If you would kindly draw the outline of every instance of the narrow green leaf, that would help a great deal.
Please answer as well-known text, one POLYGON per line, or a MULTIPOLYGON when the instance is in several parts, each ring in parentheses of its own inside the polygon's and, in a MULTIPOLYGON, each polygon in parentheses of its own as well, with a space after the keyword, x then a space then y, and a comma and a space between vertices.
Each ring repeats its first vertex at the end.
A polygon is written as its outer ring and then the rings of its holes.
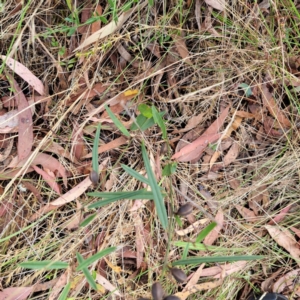
POLYGON ((89 216, 78 226, 83 227, 84 227, 86 226, 93 221, 97 214, 95 213, 89 216))
POLYGON ((105 105, 105 108, 107 112, 111 119, 118 128, 125 136, 130 137, 130 133, 128 131, 120 121, 113 113, 107 105, 105 105))
MULTIPOLYGON (((140 199, 146 199, 150 200, 154 199, 154 196, 152 192, 142 190, 140 191, 126 192, 122 192, 123 194, 116 195, 109 197, 111 198, 105 198, 104 196, 104 199, 100 201, 98 201, 88 206, 89 209, 102 207, 106 205, 122 199, 129 199, 133 200, 140 199), (124 195, 124 193, 129 193, 126 195, 124 195)), ((88 193, 89 196, 94 196, 98 197, 98 192, 94 192, 96 193, 88 193)), ((111 193, 114 194, 116 193, 111 193)))
POLYGON ((150 163, 149 159, 147 155, 146 149, 144 145, 144 143, 142 143, 142 154, 148 178, 151 189, 154 196, 154 200, 157 212, 159 218, 163 228, 166 229, 168 228, 168 218, 166 209, 164 203, 164 201, 160 188, 157 183, 152 169, 150 163))
POLYGON ((151 107, 150 107, 147 105, 143 103, 139 105, 138 108, 138 109, 141 113, 143 115, 147 118, 149 118, 153 117, 152 111, 151 107))
POLYGON ((196 239, 196 243, 200 243, 216 226, 217 224, 214 222, 211 223, 202 230, 199 234, 196 239))
POLYGON ((149 185, 149 183, 148 179, 143 176, 133 169, 128 166, 127 166, 123 164, 121 164, 122 168, 130 175, 140 181, 148 185, 149 185))
POLYGON ((77 271, 82 270, 86 268, 93 263, 103 257, 110 254, 111 253, 113 252, 118 248, 114 247, 110 247, 108 248, 103 250, 88 258, 82 262, 80 262, 80 263, 76 269, 77 271))
POLYGON ((264 256, 254 255, 252 256, 226 256, 206 257, 189 257, 185 259, 179 260, 172 263, 173 266, 193 264, 211 263, 224 262, 230 262, 241 261, 245 260, 246 261, 262 259, 264 258, 264 256))
POLYGON ((92 152, 92 166, 94 171, 98 174, 99 174, 98 154, 98 150, 100 134, 101 124, 99 123, 97 127, 97 128, 94 141, 92 152))
POLYGON ((245 83, 241 83, 238 87, 242 89, 243 89, 244 93, 245 93, 246 97, 248 97, 252 95, 252 91, 250 86, 249 85, 245 83))
POLYGON ((184 249, 182 256, 182 259, 186 259, 188 254, 190 243, 187 243, 185 248, 184 249))
POLYGON ((68 283, 64 288, 58 299, 59 300, 66 300, 71 287, 71 283, 68 283))
POLYGON ((167 133, 166 129, 165 122, 162 117, 159 113, 155 106, 152 106, 152 112, 155 123, 161 128, 163 137, 165 139, 167 139, 167 133))
MULTIPOLYGON (((97 285, 91 274, 87 268, 85 268, 82 270, 87 280, 90 285, 94 290, 98 290, 97 285)), ((78 262, 80 263, 78 264, 82 264, 84 261, 84 260, 80 253, 77 252, 76 254, 78 262)))
POLYGON ((68 267, 68 263, 57 261, 46 260, 44 261, 29 261, 21 263, 18 265, 24 268, 36 270, 44 269, 48 270, 65 269, 68 267))

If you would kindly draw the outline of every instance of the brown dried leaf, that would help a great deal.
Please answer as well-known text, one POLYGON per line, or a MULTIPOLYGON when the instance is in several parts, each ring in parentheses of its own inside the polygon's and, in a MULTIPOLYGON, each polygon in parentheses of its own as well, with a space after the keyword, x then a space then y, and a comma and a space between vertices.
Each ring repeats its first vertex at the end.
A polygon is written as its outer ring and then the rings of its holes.
MULTIPOLYGON (((122 136, 106 144, 99 146, 98 150, 98 154, 114 149, 115 149, 121 146, 122 145, 126 144, 128 141, 128 139, 122 136)), ((92 157, 92 153, 89 153, 83 157, 83 159, 90 158, 92 157)))
POLYGON ((253 222, 254 223, 258 221, 259 219, 253 211, 251 211, 251 210, 239 205, 235 205, 236 208, 243 217, 243 218, 249 222, 253 222))
POLYGON ((271 115, 284 127, 291 127, 291 123, 290 123, 289 119, 287 119, 283 113, 279 108, 268 88, 266 84, 262 84, 261 88, 262 94, 262 98, 264 106, 266 106, 271 115))
POLYGON ((276 226, 266 225, 265 227, 268 231, 271 236, 277 243, 279 245, 286 249, 295 260, 297 261, 298 265, 300 265, 299 258, 300 260, 300 251, 299 246, 293 235, 286 229, 282 227, 278 226, 276 226))
POLYGON ((226 155, 225 156, 223 160, 224 164, 224 166, 228 166, 230 164, 235 161, 239 154, 239 144, 236 142, 233 143, 233 144, 226 155))
POLYGON ((183 290, 183 292, 184 292, 191 288, 195 285, 196 285, 202 273, 203 269, 205 265, 206 264, 201 264, 199 268, 194 272, 191 278, 186 285, 183 290))
POLYGON ((188 63, 188 64, 192 65, 192 63, 190 59, 189 58, 190 55, 188 50, 186 46, 184 38, 180 37, 182 36, 173 36, 173 40, 177 50, 182 59, 188 63))
POLYGON ((7 159, 7 158, 10 154, 12 149, 14 140, 12 138, 7 140, 9 141, 7 142, 3 151, 3 153, 0 153, 0 162, 2 162, 7 159))
POLYGON ((78 228, 80 224, 82 221, 83 216, 81 210, 82 206, 80 202, 77 199, 76 201, 77 206, 76 213, 71 217, 72 218, 67 221, 65 226, 62 226, 62 228, 67 228, 65 229, 72 230, 78 228))
POLYGON ((107 290, 111 292, 111 294, 120 297, 122 297, 122 295, 118 290, 118 288, 112 285, 107 279, 100 275, 101 274, 96 273, 96 281, 107 290))
POLYGON ((295 296, 300 296, 300 292, 299 289, 296 291, 294 290, 295 284, 295 280, 297 280, 299 279, 300 269, 296 269, 290 272, 289 272, 277 280, 273 286, 272 290, 274 291, 272 292, 280 293, 286 290, 296 292, 295 294, 295 296))
POLYGON ((210 221, 209 219, 200 219, 186 228, 181 230, 176 230, 176 234, 178 234, 180 236, 185 236, 190 233, 196 230, 200 227, 202 228, 202 226, 210 221))
MULTIPOLYGON (((92 22, 91 29, 91 33, 93 34, 99 30, 101 29, 101 21, 99 20, 97 21, 93 23, 92 22)), ((103 10, 102 6, 98 4, 96 7, 96 9, 94 13, 94 16, 101 16, 103 12, 103 10)))
POLYGON ((32 113, 27 100, 21 89, 15 80, 11 76, 10 78, 12 83, 12 87, 14 90, 15 97, 17 101, 18 105, 18 121, 19 125, 18 130, 18 154, 19 160, 21 160, 28 156, 31 151, 33 143, 33 130, 32 113))
POLYGON ((294 227, 290 227, 290 228, 300 239, 300 230, 294 227))
POLYGON ((171 133, 180 133, 189 131, 194 128, 197 127, 202 120, 204 115, 204 113, 200 113, 200 114, 194 116, 189 119, 184 129, 175 130, 171 133))
POLYGON ((224 215, 222 210, 220 209, 217 214, 215 218, 217 225, 205 238, 203 242, 206 245, 213 245, 214 241, 215 242, 219 235, 219 232, 222 230, 224 221, 224 215))
POLYGON ((268 225, 273 225, 278 223, 283 220, 289 211, 291 209, 292 205, 289 205, 287 206, 280 211, 277 215, 268 222, 268 225))
POLYGON ((223 11, 225 8, 226 3, 225 0, 205 0, 206 4, 207 4, 218 10, 223 11))
POLYGON ((55 181, 55 177, 53 177, 49 174, 43 170, 36 166, 32 166, 35 171, 43 177, 43 178, 54 191, 60 195, 61 193, 61 188, 57 182, 55 181))
POLYGON ((232 132, 236 130, 240 125, 243 119, 243 118, 239 116, 235 116, 234 120, 230 127, 226 132, 226 134, 224 135, 222 139, 225 139, 230 137, 232 132))
POLYGON ((17 287, 7 288, 1 291, 0 292, 0 300, 26 300, 34 290, 34 286, 30 286, 32 287, 17 287))
POLYGON ((138 212, 134 211, 133 215, 135 222, 135 230, 136 248, 136 261, 137 269, 139 269, 140 268, 143 261, 144 246, 144 242, 143 235, 144 229, 142 220, 138 212))
POLYGON ((8 67, 15 73, 17 74, 30 85, 41 95, 45 95, 45 89, 43 84, 40 79, 37 78, 29 69, 19 62, 7 56, 1 55, 0 57, 2 58, 3 62, 5 62, 8 67))
POLYGON ((86 155, 87 150, 86 152, 85 143, 83 137, 83 133, 79 126, 77 121, 73 123, 73 127, 72 136, 71 141, 72 139, 71 157, 74 155, 77 160, 79 160, 83 157, 82 156, 86 155))

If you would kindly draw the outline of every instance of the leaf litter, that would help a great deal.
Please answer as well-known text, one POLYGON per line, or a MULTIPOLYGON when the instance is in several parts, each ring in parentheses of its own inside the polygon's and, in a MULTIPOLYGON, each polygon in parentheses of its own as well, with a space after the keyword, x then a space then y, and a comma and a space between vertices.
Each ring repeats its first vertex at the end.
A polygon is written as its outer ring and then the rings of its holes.
MULTIPOLYGON (((0 75, 0 131, 6 140, 1 148, 1 195, 0 240, 5 237, 2 252, 9 263, 4 271, 3 292, 19 290, 27 300, 31 293, 36 297, 35 283, 45 284, 39 293, 48 293, 47 278, 54 275, 44 272, 19 272, 17 264, 31 259, 69 262, 72 271, 74 252, 86 257, 104 248, 126 244, 126 251, 88 266, 98 284, 98 290, 90 290, 91 297, 105 297, 110 293, 129 299, 149 298, 152 284, 159 281, 166 296, 177 295, 181 300, 190 297, 213 299, 239 297, 243 291, 251 290, 253 286, 241 279, 247 274, 257 290, 266 279, 274 274, 272 291, 290 295, 299 291, 292 288, 295 272, 288 275, 299 258, 297 211, 299 113, 296 105, 299 81, 297 52, 282 56, 288 50, 281 45, 282 37, 286 37, 287 24, 293 29, 292 11, 282 3, 273 4, 267 3, 229 6, 223 1, 198 1, 176 4, 176 14, 172 13, 173 4, 166 8, 157 3, 108 3, 106 7, 94 3, 82 7, 68 1, 58 6, 51 1, 36 7, 30 3, 22 8, 24 24, 20 22, 21 32, 8 16, 22 11, 5 4, 8 14, 0 19, 4 30, 2 65, 7 76, 0 75), (142 176, 146 176, 140 148, 143 141, 150 159, 152 187, 164 193, 158 209, 152 200, 119 201, 91 210, 87 209, 96 199, 86 194, 92 191, 128 192, 143 189, 152 192, 146 178, 140 181, 120 166, 126 165, 142 176), (183 256, 192 257, 200 251, 202 256, 217 256, 220 248, 230 257, 238 252, 266 255, 263 262, 211 263, 194 266, 184 266, 174 278, 165 275, 169 265, 183 256), (97 154, 101 170, 96 180, 91 181, 89 175, 92 169, 94 134, 99 122, 102 127, 97 154), (138 108, 141 103, 150 108, 153 125, 145 129, 131 129, 141 113, 138 108), (204 238, 203 243, 196 243, 201 250, 192 250, 188 246, 201 237, 212 220, 219 224, 204 238), (172 213, 189 202, 193 207, 178 215, 172 213), (275 18, 277 10, 285 12, 288 23, 275 18), (164 231, 157 217, 165 207, 167 214, 163 219, 164 231), (174 170, 170 176, 161 171, 170 164, 174 170), (279 30, 265 29, 270 22, 278 25, 279 30), (105 108, 107 104, 114 117, 110 117, 105 108), (279 268, 286 277, 275 274, 279 268), (167 12, 170 24, 165 23, 167 12), (174 284, 176 277, 181 285, 174 284), (178 247, 180 241, 186 248, 178 247), (262 237, 266 243, 261 247, 262 237), (182 194, 176 193, 179 186, 182 194)), ((63 285, 71 285, 66 297, 75 298, 79 295, 88 295, 89 286, 82 274, 74 277, 71 270, 68 276, 59 271, 54 279, 63 278, 60 284, 52 282, 52 297, 57 299, 65 290, 63 285)))

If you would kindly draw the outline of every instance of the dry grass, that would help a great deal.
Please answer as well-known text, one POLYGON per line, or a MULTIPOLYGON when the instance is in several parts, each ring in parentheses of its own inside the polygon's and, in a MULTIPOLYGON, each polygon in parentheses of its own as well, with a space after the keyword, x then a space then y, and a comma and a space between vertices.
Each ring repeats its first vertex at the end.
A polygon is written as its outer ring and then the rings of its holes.
MULTIPOLYGON (((103 275, 127 299, 136 299, 140 296, 150 297, 150 288, 153 282, 160 281, 168 295, 182 290, 182 286, 176 284, 164 267, 182 256, 184 249, 172 245, 171 241, 193 241, 204 226, 183 237, 177 235, 176 230, 186 228, 193 222, 206 217, 202 210, 215 217, 217 211, 212 208, 210 196, 224 213, 225 223, 214 245, 222 249, 214 251, 189 251, 189 255, 265 255, 263 261, 249 261, 244 269, 225 278, 221 286, 193 294, 188 299, 245 299, 247 292, 253 289, 259 291, 263 281, 280 269, 282 274, 297 268, 295 260, 269 236, 263 226, 287 205, 293 205, 288 214, 279 224, 284 228, 299 227, 299 112, 298 93, 293 82, 297 80, 299 48, 299 13, 292 1, 272 1, 270 7, 259 10, 257 6, 247 1, 232 1, 223 12, 212 10, 203 2, 157 1, 153 7, 147 5, 128 19, 120 30, 80 51, 74 51, 83 40, 91 25, 68 36, 68 32, 74 25, 64 20, 71 14, 66 2, 46 1, 30 1, 21 9, 12 1, 0 5, 1 38, 1 54, 11 56, 24 65, 42 80, 51 99, 35 106, 34 131, 35 143, 33 157, 39 152, 45 152, 57 158, 68 172, 68 185, 62 188, 62 195, 83 181, 91 168, 91 158, 79 160, 65 158, 75 144, 72 134, 75 121, 83 132, 86 151, 91 154, 97 122, 90 117, 92 112, 106 102, 128 90, 138 89, 139 94, 131 101, 132 105, 120 116, 125 123, 136 111, 140 103, 156 106, 159 111, 164 111, 169 140, 164 141, 159 126, 154 126, 143 132, 136 131, 125 145, 100 154, 99 161, 107 160, 99 185, 87 191, 105 191, 110 183, 110 191, 134 191, 144 186, 123 171, 120 164, 126 164, 145 176, 140 144, 144 140, 150 158, 159 160, 161 164, 153 163, 154 169, 169 162, 179 140, 184 137, 173 130, 182 129, 193 116, 204 113, 203 118, 194 130, 194 140, 216 119, 222 109, 229 104, 236 110, 250 112, 250 105, 257 105, 256 119, 246 117, 229 138, 239 144, 239 156, 231 164, 224 166, 223 158, 227 151, 214 163, 217 169, 214 173, 209 172, 209 160, 214 151, 209 146, 201 159, 193 163, 179 163, 174 174, 163 178, 161 185, 167 193, 165 201, 169 216, 189 198, 202 209, 195 208, 189 219, 182 218, 182 227, 170 216, 170 230, 166 233, 161 227, 152 201, 147 201, 136 211, 131 211, 133 200, 119 201, 96 210, 96 218, 87 226, 68 230, 67 225, 77 212, 83 219, 92 213, 86 207, 96 200, 85 193, 76 199, 81 206, 72 201, 32 223, 30 219, 40 208, 59 197, 36 172, 24 174, 27 167, 22 168, 21 176, 2 182, 1 209, 7 207, 0 217, 1 264, 1 288, 29 286, 59 278, 63 271, 28 270, 20 267, 19 263, 30 260, 58 260, 70 263, 68 281, 72 283, 68 299, 113 299, 108 291, 101 290, 97 293, 89 288, 81 272, 76 271, 76 251, 85 258, 107 247, 123 245, 134 254, 137 250, 137 239, 144 246, 143 261, 138 269, 136 259, 114 253, 90 268, 103 275), (263 104, 260 87, 266 80, 280 108, 291 122, 290 128, 275 128, 280 134, 267 134, 264 116, 274 119, 263 104), (88 90, 87 81, 90 86, 100 82, 107 89, 90 99, 79 93, 80 89, 88 90), (236 209, 236 204, 254 210, 258 217, 255 223, 248 222, 236 209), (183 58, 174 42, 176 35, 181 36, 189 52, 188 60, 183 58), (49 141, 59 144, 67 152, 58 156, 47 146, 49 141), (242 82, 251 86, 254 95, 247 97, 237 89, 242 82), (23 191, 19 185, 31 183, 38 190, 38 196, 28 188, 23 191), (149 49, 155 42, 160 48, 159 58, 149 49), (130 57, 125 60, 119 45, 125 47, 130 57), (161 151, 164 143, 170 144, 170 153, 161 151), (201 3, 199 20, 194 8, 201 3), (205 21, 205 15, 207 23, 211 17, 213 32, 205 21), (144 230, 139 232, 138 221, 144 230), (183 194, 178 193, 174 187, 180 189, 183 194)), ((114 124, 105 122, 101 131, 100 144, 108 143, 121 136, 114 124)), ((10 155, 1 165, 3 172, 12 158, 17 156, 16 133, 0 135, 5 142, 13 137, 15 141, 10 155)), ((11 95, 8 81, 1 74, 0 85, 1 97, 11 95)), ((30 299, 47 299, 51 292, 49 288, 32 294, 30 299)), ((26 96, 30 96, 31 92, 23 78, 14 75, 26 96)), ((112 11, 106 1, 100 1, 107 19, 111 21, 112 11)), ((223 130, 235 120, 232 110, 225 122, 223 130)), ((188 275, 196 270, 195 266, 185 266, 184 270, 188 275)), ((89 5, 79 1, 77 6, 81 18, 81 8, 89 5)), ((294 299, 292 294, 296 287, 292 287, 285 292, 294 299)), ((199 283, 213 280, 209 278, 199 278, 199 283)), ((122 7, 124 1, 117 1, 117 8, 122 7)), ((1 69, 2 74, 8 71, 4 64, 1 69)), ((100 110, 92 116, 100 118, 100 110)), ((96 4, 90 5, 93 12, 96 4)))

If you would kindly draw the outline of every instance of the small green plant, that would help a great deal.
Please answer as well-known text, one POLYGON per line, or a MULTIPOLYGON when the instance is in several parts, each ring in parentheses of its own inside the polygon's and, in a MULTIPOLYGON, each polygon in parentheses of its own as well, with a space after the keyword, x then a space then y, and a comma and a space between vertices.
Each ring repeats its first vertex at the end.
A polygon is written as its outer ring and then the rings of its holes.
MULTIPOLYGON (((76 269, 78 271, 82 271, 91 287, 96 290, 98 289, 94 278, 88 269, 90 265, 103 257, 108 255, 115 251, 116 251, 117 247, 110 247, 103 250, 90 257, 85 260, 84 259, 81 254, 77 252, 76 254, 78 265, 76 269)), ((27 269, 38 270, 52 270, 65 269, 69 267, 70 264, 60 261, 43 260, 45 261, 30 261, 24 262, 19 264, 19 266, 27 269)), ((59 299, 66 299, 68 293, 70 289, 69 283, 64 289, 61 294, 59 299)))

